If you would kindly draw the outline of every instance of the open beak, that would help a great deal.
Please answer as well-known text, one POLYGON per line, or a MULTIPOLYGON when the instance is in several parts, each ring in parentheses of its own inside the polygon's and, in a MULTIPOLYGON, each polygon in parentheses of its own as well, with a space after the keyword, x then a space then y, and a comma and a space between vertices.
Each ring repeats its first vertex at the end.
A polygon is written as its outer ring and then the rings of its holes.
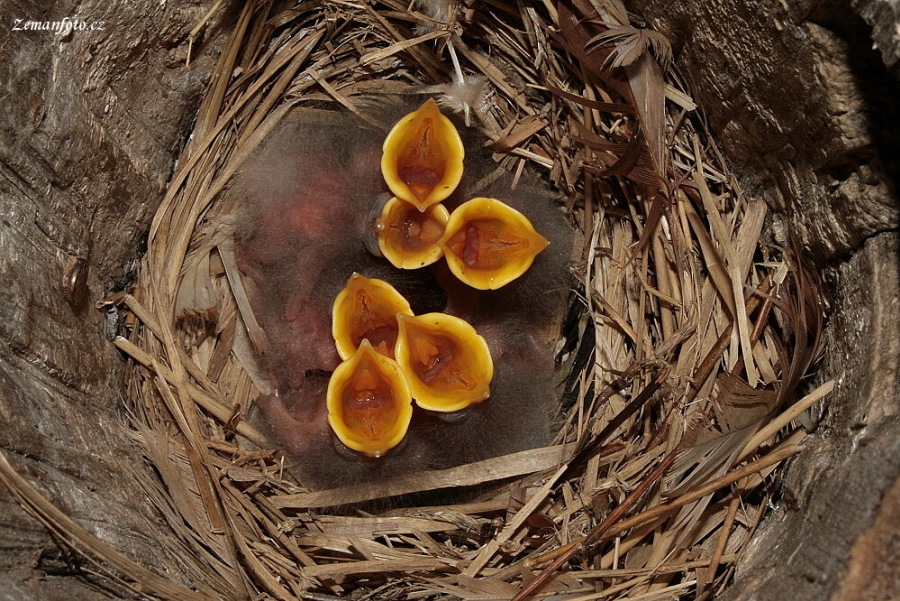
POLYGON ((348 360, 357 350, 363 341, 367 339, 376 351, 393 359, 394 348, 398 333, 397 314, 413 315, 410 305, 402 295, 388 283, 379 279, 369 278, 355 273, 348 278, 347 286, 336 296, 332 309, 332 332, 339 356, 344 360, 348 360))
POLYGON ((429 265, 441 258, 443 252, 438 244, 444 233, 449 217, 449 211, 441 204, 437 203, 420 212, 415 206, 394 196, 385 205, 375 224, 378 245, 382 255, 396 267, 402 269, 415 269, 429 265))
POLYGON ((460 205, 450 216, 444 236, 440 243, 450 269, 457 278, 472 287, 483 290, 500 288, 524 274, 531 265, 535 257, 549 245, 549 241, 536 231, 528 219, 518 211, 496 199, 490 198, 475 198, 460 205))
POLYGON ((463 171, 464 148, 460 136, 452 122, 441 113, 433 99, 429 99, 417 110, 401 118, 388 134, 384 142, 381 163, 382 174, 389 188, 394 195, 414 205, 421 211, 447 198, 459 184, 463 171))
POLYGON ((415 317, 401 314, 397 316, 399 323, 399 335, 395 351, 398 363, 407 375, 412 393, 417 405, 427 410, 446 413, 458 411, 488 398, 490 394, 490 383, 493 377, 493 364, 486 341, 476 333, 473 327, 462 319, 441 313, 431 313, 415 317))
POLYGON ((326 398, 329 424, 337 437, 348 448, 372 457, 380 457, 401 442, 405 436, 412 416, 412 397, 407 379, 397 362, 376 351, 367 340, 363 340, 359 348, 351 358, 337 367, 329 382, 326 398))

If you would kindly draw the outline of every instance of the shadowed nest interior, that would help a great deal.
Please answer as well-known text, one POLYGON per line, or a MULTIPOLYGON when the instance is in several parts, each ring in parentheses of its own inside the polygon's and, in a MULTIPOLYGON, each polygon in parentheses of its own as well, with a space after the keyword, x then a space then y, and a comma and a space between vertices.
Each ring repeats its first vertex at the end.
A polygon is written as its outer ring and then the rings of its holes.
POLYGON ((533 595, 569 595, 573 598, 685 598, 723 589, 773 495, 773 475, 783 461, 799 452, 805 434, 795 426, 803 412, 830 389, 828 384, 800 398, 798 385, 820 353, 821 308, 816 280, 785 251, 762 244, 767 204, 744 195, 705 131, 697 108, 669 66, 668 43, 658 33, 634 27, 618 0, 527 3, 324 1, 299 3, 248 3, 238 15, 188 143, 153 225, 135 289, 108 300, 126 312, 127 329, 114 343, 130 357, 128 428, 159 476, 140 484, 172 526, 172 540, 161 541, 184 581, 160 579, 97 547, 88 550, 146 593, 168 598, 222 599, 445 598, 505 599, 533 595), (575 283, 558 358, 556 392, 565 402, 558 434, 550 446, 369 484, 310 490, 288 472, 286 454, 254 424, 257 401, 268 385, 253 357, 263 332, 255 326, 235 254, 228 186, 264 140, 297 108, 334 106, 363 118, 372 97, 430 95, 482 134, 497 165, 516 179, 527 169, 557 191, 579 239, 570 269, 575 283), (434 502, 444 491, 454 491, 453 504, 407 505, 385 500, 424 492, 434 502))

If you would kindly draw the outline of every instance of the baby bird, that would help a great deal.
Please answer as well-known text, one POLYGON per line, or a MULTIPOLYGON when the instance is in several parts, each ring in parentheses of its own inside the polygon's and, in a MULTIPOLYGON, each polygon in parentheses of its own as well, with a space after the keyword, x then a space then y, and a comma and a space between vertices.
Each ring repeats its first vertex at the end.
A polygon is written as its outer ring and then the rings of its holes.
POLYGON ((372 125, 344 112, 313 109, 295 109, 248 162, 234 186, 242 205, 236 233, 238 264, 249 285, 253 310, 266 335, 268 350, 262 359, 275 392, 258 400, 258 405, 274 437, 289 455, 300 483, 314 490, 364 482, 425 470, 440 469, 547 444, 551 438, 559 399, 551 384, 554 368, 554 346, 563 317, 569 285, 568 264, 573 235, 566 219, 546 190, 534 181, 511 190, 509 177, 502 177, 483 187, 475 184, 497 167, 483 150, 483 139, 472 130, 461 130, 466 156, 461 184, 442 203, 451 210, 476 195, 497 198, 523 213, 550 243, 523 276, 498 290, 477 290, 457 280, 443 260, 421 269, 399 269, 377 254, 374 224, 385 199, 391 196, 381 172, 382 144, 391 125, 416 107, 404 103, 379 99, 367 113, 380 125, 372 125), (442 312, 467 320, 488 343, 494 366, 489 398, 451 416, 415 408, 405 440, 381 457, 368 457, 343 446, 330 427, 325 399, 330 377, 341 362, 332 337, 332 304, 353 273, 386 281, 407 299, 414 315, 442 312))

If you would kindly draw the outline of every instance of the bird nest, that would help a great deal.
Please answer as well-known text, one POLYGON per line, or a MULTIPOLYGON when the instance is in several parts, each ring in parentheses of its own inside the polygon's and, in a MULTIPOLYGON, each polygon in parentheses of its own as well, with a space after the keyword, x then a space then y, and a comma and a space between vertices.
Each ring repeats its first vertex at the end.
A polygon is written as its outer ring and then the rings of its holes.
POLYGON ((815 280, 786 251, 760 243, 768 212, 765 202, 745 196, 705 131, 697 108, 669 66, 668 44, 658 33, 633 27, 619 2, 478 3, 326 0, 300 3, 249 3, 240 12, 152 230, 134 290, 110 299, 126 313, 129 330, 114 343, 131 358, 128 385, 130 429, 159 478, 141 485, 172 526, 172 539, 159 542, 190 582, 170 582, 118 563, 118 575, 134 580, 145 593, 178 599, 493 598, 570 595, 574 598, 678 598, 719 591, 729 583, 736 563, 766 511, 778 466, 800 450, 804 434, 795 422, 827 389, 798 398, 797 386, 817 357, 822 316, 815 280), (556 191, 577 236, 571 263, 572 299, 558 348, 556 394, 563 399, 557 438, 549 446, 362 485, 310 489, 289 470, 291 460, 254 417, 268 383, 252 351, 260 335, 235 256, 228 188, 263 142, 298 108, 334 106, 365 120, 366 101, 425 94, 435 97, 482 136, 497 165, 516 177, 532 171, 556 191))

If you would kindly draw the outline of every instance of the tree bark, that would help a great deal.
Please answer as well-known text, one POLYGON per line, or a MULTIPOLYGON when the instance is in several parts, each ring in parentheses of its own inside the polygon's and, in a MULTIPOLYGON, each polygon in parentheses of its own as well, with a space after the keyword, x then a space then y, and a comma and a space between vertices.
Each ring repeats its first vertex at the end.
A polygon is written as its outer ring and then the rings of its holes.
MULTIPOLYGON (((102 2, 7 2, 2 5, 0 80, 4 85, 4 109, 0 118, 0 283, 0 447, 16 469, 60 507, 104 541, 148 567, 163 566, 155 540, 169 530, 140 492, 137 475, 147 468, 122 427, 123 361, 105 339, 106 317, 90 305, 125 284, 195 114, 224 37, 217 31, 229 17, 219 14, 207 28, 208 43, 196 40, 190 67, 186 67, 188 33, 213 4, 212 0, 192 2, 112 5, 102 2), (31 26, 63 20, 77 18, 96 29, 61 34, 31 26), (87 285, 63 288, 66 275, 87 285)), ((3 487, 0 500, 0 599, 93 599, 124 594, 96 581, 66 577, 83 571, 78 559, 56 544, 43 527, 20 508, 3 487)))
POLYGON ((721 597, 731 601, 881 600, 898 594, 900 532, 888 520, 898 509, 890 492, 900 486, 900 386, 898 370, 900 319, 898 170, 900 41, 896 34, 900 9, 889 0, 810 0, 792 3, 769 1, 749 4, 740 0, 689 1, 635 0, 628 6, 673 40, 677 66, 685 74, 746 194, 766 200, 775 213, 770 230, 774 242, 790 246, 796 241, 806 252, 806 258, 822 270, 830 302, 830 318, 826 332, 828 352, 816 380, 835 379, 836 389, 818 412, 819 426, 806 450, 785 471, 777 510, 764 523, 738 567, 736 581, 721 597))
MULTIPOLYGON (((898 592, 897 492, 900 487, 900 393, 897 334, 900 330, 898 228, 900 45, 897 4, 888 0, 811 0, 747 4, 742 0, 632 0, 627 6, 673 40, 679 69, 686 75, 747 195, 766 200, 776 212, 770 230, 775 243, 798 243, 824 272, 830 298, 829 353, 817 378, 837 381, 807 450, 785 470, 778 507, 759 530, 724 600, 882 599, 898 592)), ((170 531, 136 485, 146 467, 121 427, 122 360, 103 338, 111 324, 90 303, 125 285, 195 113, 232 16, 221 10, 206 27, 207 44, 198 39, 187 67, 188 33, 213 4, 213 0, 195 0, 148 5, 15 1, 1 6, 2 23, 58 21, 66 16, 104 25, 103 31, 3 31, 0 76, 5 85, 4 110, 0 119, 0 406, 0 448, 18 470, 55 503, 101 539, 151 569, 180 564, 161 555, 155 541, 170 531), (83 273, 88 291, 84 298, 63 280, 79 281, 83 273)), ((98 599, 129 594, 84 575, 81 565, 2 489, 0 499, 0 599, 98 599)), ((189 585, 189 575, 165 572, 170 578, 189 585)))

